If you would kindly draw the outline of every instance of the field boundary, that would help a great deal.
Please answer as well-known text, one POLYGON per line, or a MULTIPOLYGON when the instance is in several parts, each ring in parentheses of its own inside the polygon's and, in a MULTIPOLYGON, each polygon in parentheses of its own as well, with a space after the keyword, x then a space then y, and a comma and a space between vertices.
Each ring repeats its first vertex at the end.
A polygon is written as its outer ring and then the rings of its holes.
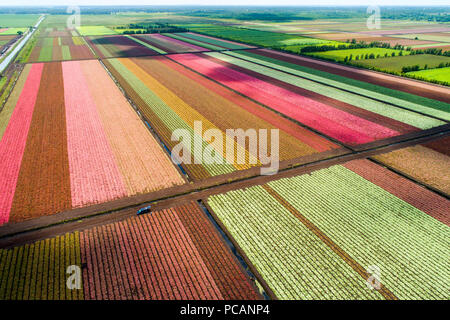
POLYGON ((369 156, 368 160, 375 163, 380 166, 384 167, 390 171, 391 171, 400 176, 404 177, 404 178, 413 182, 437 194, 438 194, 444 198, 450 200, 450 195, 426 183, 422 182, 411 176, 383 162, 369 156))
MULTIPOLYGON (((346 252, 337 244, 313 223, 302 214, 293 206, 287 201, 277 192, 268 185, 263 185, 262 187, 266 191, 280 204, 286 209, 304 225, 309 230, 313 233, 329 248, 353 269, 357 273, 365 280, 367 281, 370 276, 361 264, 360 264, 346 252)), ((378 291, 386 300, 399 300, 384 284, 380 283, 381 287, 378 291)))
POLYGON ((250 282, 254 285, 256 291, 265 298, 267 297, 273 300, 277 299, 273 292, 240 247, 231 236, 226 228, 220 224, 214 212, 205 199, 199 199, 196 203, 206 218, 212 225, 218 235, 229 250, 235 261, 241 268, 250 282))
POLYGON ((212 208, 208 204, 206 198, 202 198, 201 201, 202 203, 208 211, 214 221, 236 249, 236 250, 245 262, 252 273, 256 278, 263 288, 266 294, 273 300, 278 300, 278 298, 270 287, 245 253, 245 252, 236 241, 234 237, 233 237, 225 226, 217 216, 212 208))
POLYGON ((255 171, 259 167, 234 172, 230 174, 213 177, 195 183, 187 184, 131 197, 124 198, 101 204, 71 210, 64 212, 16 223, 8 223, 0 227, 0 248, 18 244, 31 239, 41 239, 42 235, 52 234, 49 228, 55 232, 59 230, 72 231, 79 230, 80 227, 94 224, 98 221, 108 221, 122 215, 130 216, 136 214, 137 209, 142 206, 151 204, 154 209, 170 207, 177 203, 183 203, 187 201, 194 201, 212 195, 256 185, 264 184, 271 181, 306 173, 358 159, 365 158, 375 155, 434 140, 450 135, 450 130, 444 132, 436 133, 428 136, 415 138, 407 141, 398 142, 385 146, 353 153, 346 153, 297 165, 285 166, 275 175, 264 176, 258 175, 249 176, 250 171, 255 171), (229 182, 229 176, 237 178, 229 182))

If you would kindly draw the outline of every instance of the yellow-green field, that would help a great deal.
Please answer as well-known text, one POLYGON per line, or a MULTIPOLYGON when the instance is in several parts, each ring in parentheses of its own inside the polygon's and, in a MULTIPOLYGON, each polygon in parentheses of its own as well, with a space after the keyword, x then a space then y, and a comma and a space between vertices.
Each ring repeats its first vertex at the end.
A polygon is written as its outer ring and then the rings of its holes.
POLYGON ((440 68, 410 72, 406 74, 410 75, 414 75, 413 76, 422 78, 426 80, 435 80, 450 83, 450 67, 446 67, 444 68, 440 68))
POLYGON ((27 28, 19 28, 13 27, 15 28, 9 28, 0 33, 0 35, 17 35, 19 31, 20 32, 24 33, 29 29, 27 28))

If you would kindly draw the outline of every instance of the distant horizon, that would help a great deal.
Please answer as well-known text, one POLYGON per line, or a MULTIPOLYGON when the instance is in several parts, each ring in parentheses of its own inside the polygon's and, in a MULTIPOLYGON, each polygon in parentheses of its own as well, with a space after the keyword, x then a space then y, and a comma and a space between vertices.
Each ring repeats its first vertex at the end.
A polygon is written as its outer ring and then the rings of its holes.
POLYGON ((447 0, 432 0, 428 1, 418 0, 399 0, 392 4, 392 0, 367 1, 362 3, 358 0, 317 0, 314 4, 310 4, 305 0, 229 0, 227 5, 221 4, 219 0, 198 0, 193 3, 185 0, 169 0, 148 4, 148 0, 134 0, 133 3, 123 3, 124 0, 53 0, 48 0, 42 4, 36 5, 36 2, 31 0, 4 0, 0 7, 63 7, 77 5, 81 7, 85 6, 94 7, 110 7, 121 6, 128 7, 132 6, 159 7, 252 7, 364 7, 376 5, 383 7, 450 7, 447 0))

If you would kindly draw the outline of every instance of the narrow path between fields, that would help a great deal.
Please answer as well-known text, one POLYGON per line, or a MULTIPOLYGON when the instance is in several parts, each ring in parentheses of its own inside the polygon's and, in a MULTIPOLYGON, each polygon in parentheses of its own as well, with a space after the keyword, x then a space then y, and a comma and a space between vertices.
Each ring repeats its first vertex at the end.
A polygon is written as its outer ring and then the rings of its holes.
MULTIPOLYGON (((450 136, 450 127, 446 131, 434 133, 424 136, 373 148, 358 152, 340 154, 329 158, 291 166, 284 166, 277 174, 265 176, 257 175, 246 176, 245 172, 260 170, 256 168, 234 172, 230 175, 238 178, 233 181, 229 181, 229 175, 224 175, 189 184, 151 193, 127 198, 89 207, 76 209, 50 216, 46 216, 22 222, 6 224, 0 227, 0 248, 11 247, 70 232, 125 219, 136 214, 137 210, 143 206, 151 204, 154 210, 171 207, 181 203, 200 200, 209 196, 229 191, 267 183, 271 181, 307 173, 317 170, 344 163, 353 160, 360 159, 439 139, 446 136, 450 136)), ((434 192, 434 188, 421 184, 434 192)), ((444 195, 447 199, 448 195, 444 195)))

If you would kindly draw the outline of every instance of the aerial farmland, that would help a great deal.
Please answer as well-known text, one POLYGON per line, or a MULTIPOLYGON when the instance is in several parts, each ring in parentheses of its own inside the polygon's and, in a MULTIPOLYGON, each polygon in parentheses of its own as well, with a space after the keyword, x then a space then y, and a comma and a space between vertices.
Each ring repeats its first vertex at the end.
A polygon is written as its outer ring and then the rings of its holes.
POLYGON ((364 7, 316 7, 268 8, 128 7, 84 6, 80 7, 0 7, 0 300, 255 300, 268 307, 271 300, 399 300, 450 300, 450 88, 450 7, 381 7, 381 15, 364 7), (378 27, 371 27, 369 17, 380 19, 378 27))

